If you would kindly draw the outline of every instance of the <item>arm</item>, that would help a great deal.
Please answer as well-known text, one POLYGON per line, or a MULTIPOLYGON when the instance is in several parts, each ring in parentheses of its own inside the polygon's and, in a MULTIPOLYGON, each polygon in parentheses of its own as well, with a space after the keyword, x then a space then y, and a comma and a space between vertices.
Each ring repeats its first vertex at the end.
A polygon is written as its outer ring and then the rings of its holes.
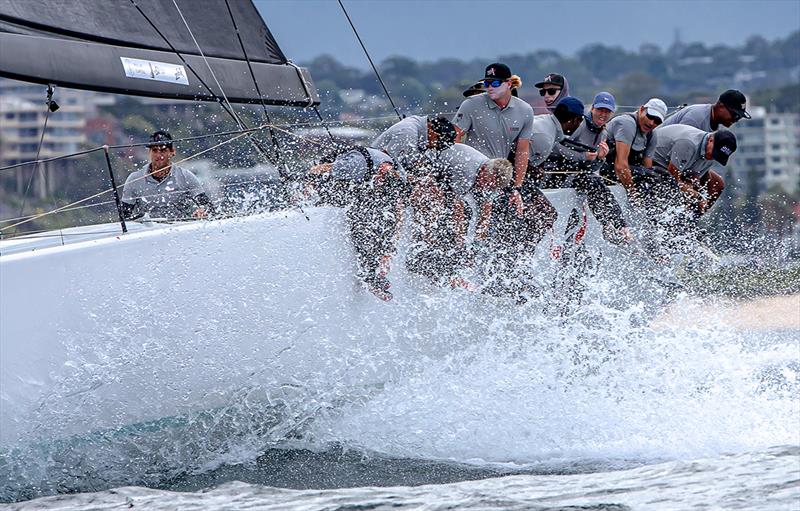
POLYGON ((463 201, 459 197, 455 197, 453 203, 453 212, 452 216, 455 228, 456 244, 460 247, 464 246, 466 234, 466 228, 464 220, 465 218, 465 206, 463 201))
POLYGON ((518 138, 516 144, 514 167, 513 190, 509 199, 509 204, 516 209, 517 216, 522 217, 524 210, 523 200, 521 196, 520 189, 524 181, 528 166, 530 141, 528 138, 518 138))
POLYGON ((454 125, 455 131, 456 131, 456 135, 455 142, 458 143, 462 143, 463 138, 466 132, 456 125, 454 125))
POLYGON ((484 240, 488 237, 489 223, 491 218, 492 208, 492 201, 487 201, 480 204, 480 211, 476 226, 475 238, 479 240, 484 240))
POLYGON ((614 169, 618 180, 625 188, 629 192, 633 190, 633 183, 631 171, 628 162, 628 158, 630 151, 630 145, 623 142, 616 141, 616 156, 614 164, 614 169))
POLYGON ((198 218, 206 218, 209 213, 213 211, 213 205, 207 194, 203 192, 194 197, 194 200, 198 207, 193 213, 193 217, 198 218))
POLYGON ((559 142, 556 142, 553 147, 552 154, 556 154, 570 160, 581 162, 582 161, 590 161, 594 159, 594 157, 590 157, 589 154, 596 156, 596 153, 583 152, 570 148, 559 142))
POLYGON ((134 212, 136 208, 136 203, 121 202, 123 217, 126 220, 130 220, 134 219, 134 212))
POLYGON ((138 195, 134 191, 137 185, 137 180, 132 173, 128 176, 124 185, 121 200, 123 216, 126 220, 131 220, 141 215, 135 215, 139 199, 134 195, 138 195))
POLYGON ((702 212, 706 209, 706 200, 697 189, 697 184, 696 180, 684 178, 678 168, 670 161, 668 168, 668 170, 675 179, 681 191, 690 202, 697 205, 698 209, 702 212))

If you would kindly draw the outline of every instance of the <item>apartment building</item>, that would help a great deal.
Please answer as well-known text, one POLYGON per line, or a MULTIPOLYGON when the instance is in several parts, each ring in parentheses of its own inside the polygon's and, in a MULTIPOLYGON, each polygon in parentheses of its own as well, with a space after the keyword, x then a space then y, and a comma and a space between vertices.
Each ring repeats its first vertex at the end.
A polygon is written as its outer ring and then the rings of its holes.
POLYGON ((785 113, 769 112, 765 107, 753 107, 749 110, 753 119, 740 121, 732 129, 737 136, 738 148, 730 162, 732 174, 744 184, 755 176, 761 193, 769 189, 777 186, 790 193, 794 193, 800 190, 800 113, 785 113))

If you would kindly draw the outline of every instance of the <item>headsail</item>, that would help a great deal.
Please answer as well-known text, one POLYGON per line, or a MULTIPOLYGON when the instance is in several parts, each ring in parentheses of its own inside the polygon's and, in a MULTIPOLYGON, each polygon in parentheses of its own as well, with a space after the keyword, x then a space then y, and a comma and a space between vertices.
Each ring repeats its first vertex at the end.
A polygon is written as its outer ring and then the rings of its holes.
POLYGON ((281 105, 305 106, 320 103, 308 72, 289 63, 263 20, 250 0, 58 0, 0 0, 0 76, 37 83, 50 83, 73 88, 152 97, 214 101, 221 95, 220 86, 230 102, 281 105), (209 64, 217 80, 208 69, 209 64))

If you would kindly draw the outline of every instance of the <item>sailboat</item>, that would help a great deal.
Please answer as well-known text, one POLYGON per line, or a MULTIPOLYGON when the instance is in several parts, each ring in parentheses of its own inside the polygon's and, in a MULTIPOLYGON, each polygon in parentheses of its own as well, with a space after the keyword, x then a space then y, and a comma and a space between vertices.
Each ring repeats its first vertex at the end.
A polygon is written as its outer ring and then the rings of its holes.
MULTIPOLYGON (((275 389, 299 385, 318 374, 339 371, 355 385, 381 384, 392 372, 380 367, 347 373, 347 361, 365 350, 381 350, 396 339, 391 330, 411 321, 424 331, 426 318, 419 314, 419 289, 400 272, 393 303, 381 303, 359 286, 355 278, 355 262, 341 211, 331 208, 308 208, 189 223, 125 222, 76 227, 0 240, 0 450, 117 430, 221 407, 247 388, 275 389)), ((139 96, 218 102, 225 108, 236 102, 306 108, 320 104, 310 72, 290 63, 250 0, 79 0, 58 3, 0 0, 0 76, 36 83, 139 96)), ((583 204, 570 189, 545 192, 559 211, 558 232, 576 228, 567 224, 583 204)), ((428 356, 435 347, 407 340, 391 347, 428 356)), ((587 239, 601 237, 591 215, 583 219, 587 239)))

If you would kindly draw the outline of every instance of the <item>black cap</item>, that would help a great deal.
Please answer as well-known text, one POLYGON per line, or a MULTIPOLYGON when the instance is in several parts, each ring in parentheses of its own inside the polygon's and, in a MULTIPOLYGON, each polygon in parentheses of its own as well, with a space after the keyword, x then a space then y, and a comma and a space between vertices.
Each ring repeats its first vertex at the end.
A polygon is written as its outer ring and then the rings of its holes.
POLYGON ((457 133, 453 124, 449 119, 443 116, 429 117, 429 124, 432 131, 437 134, 436 149, 443 150, 453 145, 454 144, 457 133))
POLYGON ((552 73, 545 76, 544 80, 535 84, 535 88, 542 88, 546 85, 555 85, 563 89, 565 84, 565 80, 563 76, 555 73, 552 73))
POLYGON ((165 146, 171 149, 173 146, 173 141, 172 137, 168 132, 163 130, 160 130, 153 133, 150 138, 149 143, 145 146, 149 148, 160 146, 165 146))
POLYGON ((486 67, 484 80, 499 80, 504 81, 510 79, 512 75, 510 68, 506 65, 501 63, 493 63, 486 67))
POLYGON ((733 88, 722 93, 719 97, 718 102, 722 104, 740 118, 750 119, 751 118, 750 114, 746 111, 746 99, 743 93, 733 88))
POLYGON ((483 86, 483 82, 479 81, 463 91, 463 96, 468 97, 485 92, 487 90, 483 86))
POLYGON ((737 142, 735 134, 728 130, 722 129, 714 133, 714 141, 713 145, 712 158, 724 166, 727 164, 729 158, 737 148, 737 142))

